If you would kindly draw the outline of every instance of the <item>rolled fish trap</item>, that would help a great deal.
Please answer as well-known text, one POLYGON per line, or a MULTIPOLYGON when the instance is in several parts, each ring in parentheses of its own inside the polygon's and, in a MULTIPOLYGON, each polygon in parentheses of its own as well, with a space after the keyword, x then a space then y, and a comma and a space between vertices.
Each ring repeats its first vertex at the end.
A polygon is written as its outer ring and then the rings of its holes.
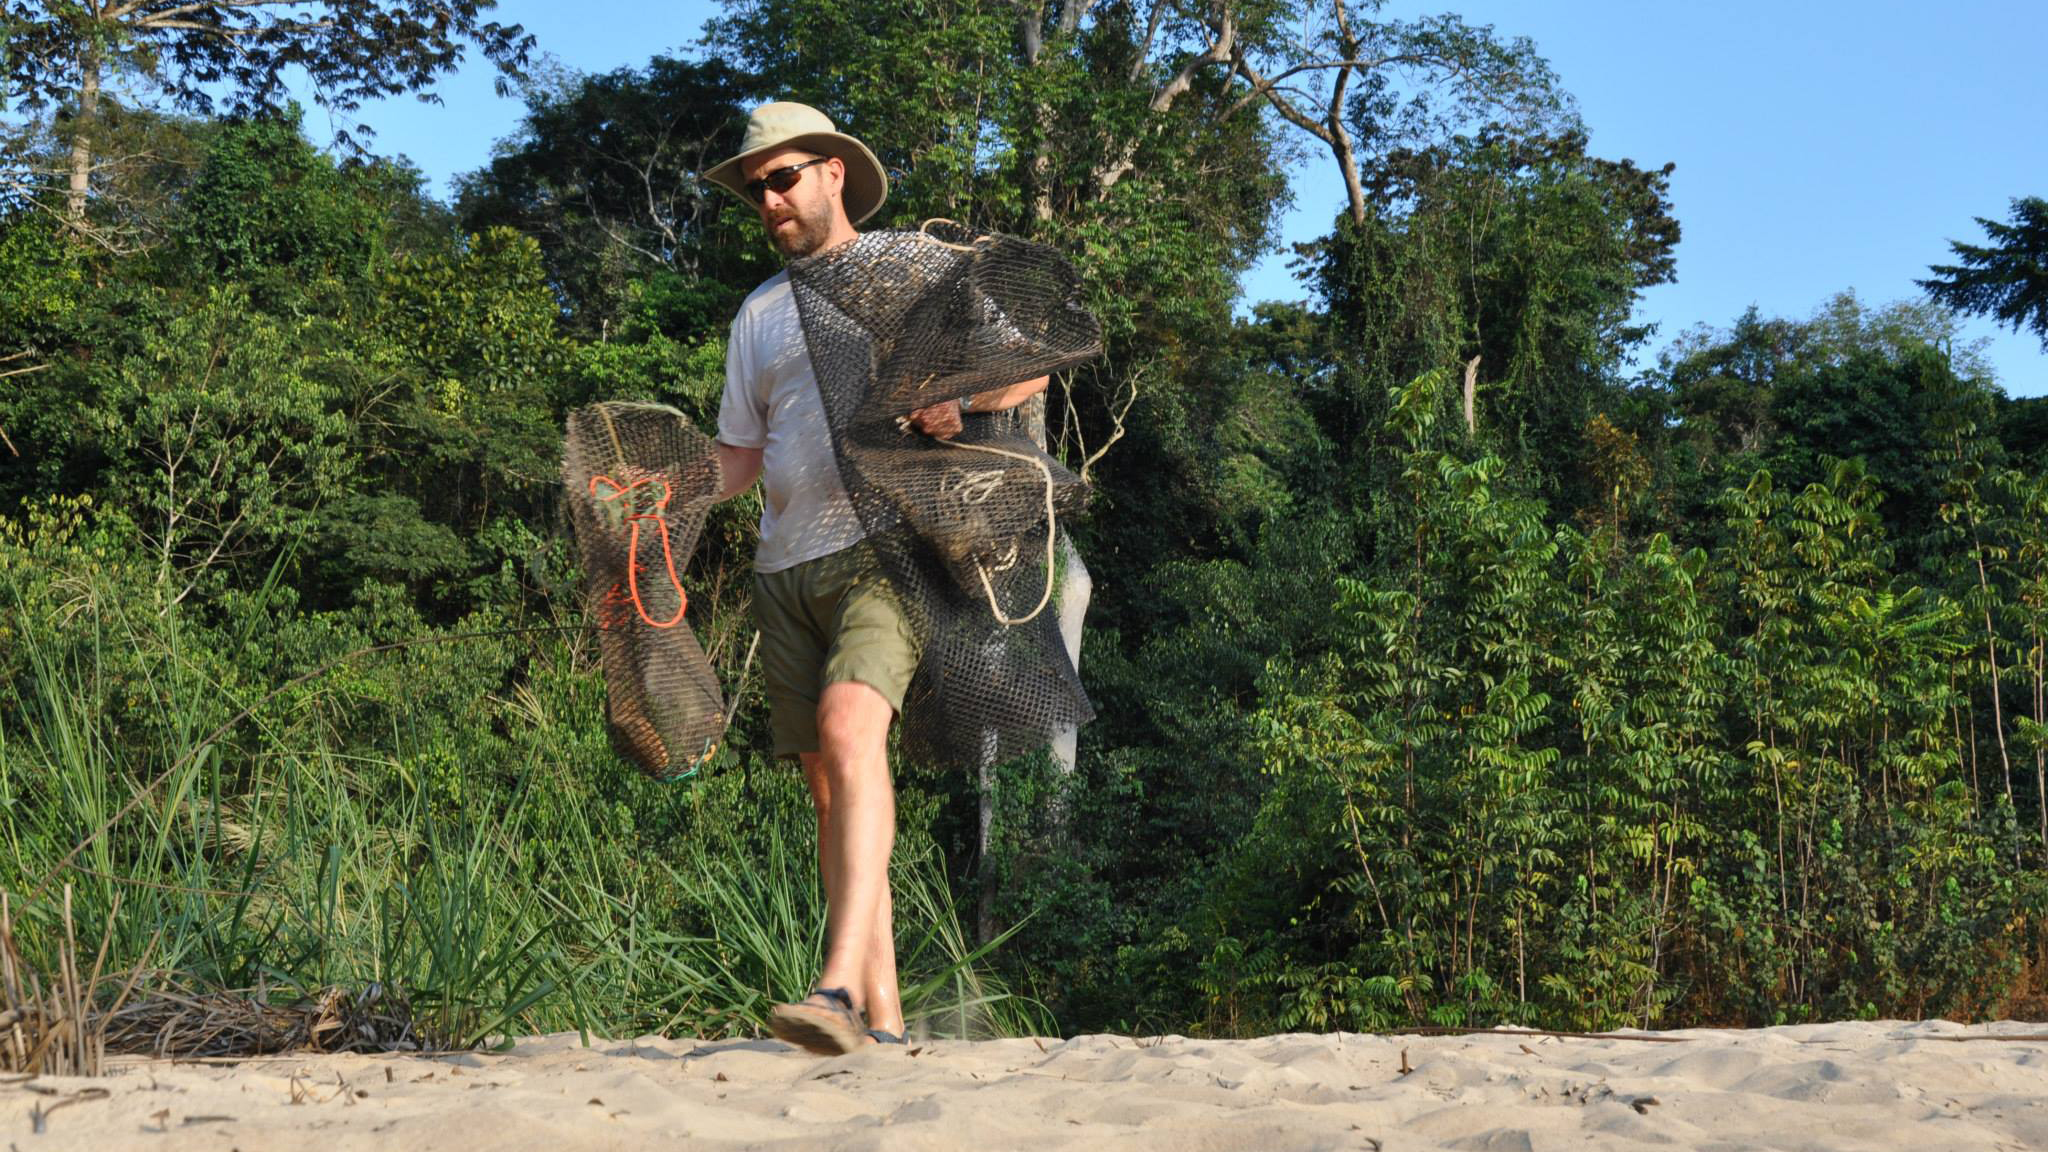
POLYGON ((609 402, 578 409, 569 419, 562 462, 566 496, 582 566, 585 611, 596 632, 605 684, 607 728, 615 749, 651 777, 667 780, 689 775, 715 753, 725 725, 725 705, 714 669, 688 622, 688 598, 680 579, 721 485, 715 443, 693 427, 681 412, 663 405, 609 402))
POLYGON ((789 277, 833 440, 841 482, 919 643, 921 658, 902 710, 903 749, 913 760, 982 767, 1043 745, 1094 715, 1059 629, 1054 597, 1061 580, 1059 522, 1084 506, 1086 486, 1026 434, 1013 413, 970 414, 960 435, 943 441, 909 430, 904 418, 916 409, 1073 368, 1101 355, 1101 329, 1084 305, 1081 278, 1063 255, 1048 246, 935 221, 915 232, 879 231, 789 265, 789 277))

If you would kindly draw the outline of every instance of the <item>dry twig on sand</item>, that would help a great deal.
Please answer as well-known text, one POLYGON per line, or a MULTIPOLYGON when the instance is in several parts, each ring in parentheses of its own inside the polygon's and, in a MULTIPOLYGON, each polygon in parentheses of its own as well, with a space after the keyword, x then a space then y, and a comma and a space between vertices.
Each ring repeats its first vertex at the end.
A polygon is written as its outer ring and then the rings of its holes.
POLYGON ((200 991, 175 984, 169 974, 159 974, 155 986, 132 1003, 108 1013, 103 1024, 108 1048, 120 1053, 185 1059, 254 1056, 285 1052, 416 1051, 438 1045, 422 1043, 409 1002, 375 984, 357 995, 331 987, 312 997, 289 1004, 272 1004, 264 990, 200 991))

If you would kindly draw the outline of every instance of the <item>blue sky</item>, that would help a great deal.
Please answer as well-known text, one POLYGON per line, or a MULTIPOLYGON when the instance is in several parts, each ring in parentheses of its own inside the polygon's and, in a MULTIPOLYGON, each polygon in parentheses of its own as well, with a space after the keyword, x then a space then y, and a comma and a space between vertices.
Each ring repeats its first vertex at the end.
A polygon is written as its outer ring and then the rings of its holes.
MULTIPOLYGON (((1596 153, 1653 167, 1676 162, 1671 194, 1683 231, 1676 282, 1647 292, 1638 316, 1661 326, 1651 351, 1698 322, 1725 327, 1752 303, 1768 315, 1804 317, 1845 288, 1872 305, 1919 296, 1913 280, 1948 255, 1947 240, 1980 241, 1973 217, 2004 218, 2013 196, 2048 195, 2048 93, 2039 53, 2048 40, 2048 4, 2037 0, 1952 0, 1939 4, 1901 0, 1691 0, 1471 0, 1447 5, 1391 0, 1390 15, 1454 10, 1470 21, 1533 39, 1580 105, 1596 153)), ((691 51, 715 3, 632 0, 502 0, 497 18, 526 25, 543 50, 581 72, 642 65, 656 53, 691 51)), ((446 193, 449 177, 483 165, 494 142, 514 130, 522 107, 494 95, 488 68, 473 64, 441 85, 442 106, 397 99, 363 110, 381 152, 406 154, 446 193)), ((2034 338, 1973 320, 1964 336, 1990 340, 1984 354, 2010 395, 2048 395, 2048 355, 2034 338)), ((1333 168, 1315 163, 1294 174, 1296 205, 1282 229, 1286 241, 1308 240, 1325 231, 1344 198, 1333 168)), ((1307 296, 1289 276, 1285 251, 1264 260, 1244 281, 1248 300, 1307 296)))

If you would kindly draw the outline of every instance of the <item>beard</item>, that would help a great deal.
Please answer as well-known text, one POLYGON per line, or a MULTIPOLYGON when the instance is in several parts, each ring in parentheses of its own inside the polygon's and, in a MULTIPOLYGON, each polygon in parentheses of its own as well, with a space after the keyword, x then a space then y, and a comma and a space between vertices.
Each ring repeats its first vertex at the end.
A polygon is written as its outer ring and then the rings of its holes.
POLYGON ((831 233, 831 223, 828 206, 823 204, 805 207, 792 204, 784 215, 770 225, 769 233, 772 244, 788 259, 797 259, 813 254, 823 246, 831 233), (779 226, 780 220, 794 220, 797 227, 786 229, 779 226))

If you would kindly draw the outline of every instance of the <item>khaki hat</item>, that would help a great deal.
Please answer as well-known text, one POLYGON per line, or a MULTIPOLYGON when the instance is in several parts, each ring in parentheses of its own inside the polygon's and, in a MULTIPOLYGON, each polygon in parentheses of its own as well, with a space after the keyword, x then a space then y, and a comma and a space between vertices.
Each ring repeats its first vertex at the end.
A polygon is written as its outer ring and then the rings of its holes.
POLYGON ((790 147, 840 159, 846 168, 843 201, 850 222, 857 225, 879 210, 889 188, 885 170, 871 151, 856 138, 837 132, 829 117, 807 105, 791 102, 772 102, 752 110, 739 154, 704 172, 704 178, 730 190, 747 202, 741 165, 755 155, 778 148, 790 147))

